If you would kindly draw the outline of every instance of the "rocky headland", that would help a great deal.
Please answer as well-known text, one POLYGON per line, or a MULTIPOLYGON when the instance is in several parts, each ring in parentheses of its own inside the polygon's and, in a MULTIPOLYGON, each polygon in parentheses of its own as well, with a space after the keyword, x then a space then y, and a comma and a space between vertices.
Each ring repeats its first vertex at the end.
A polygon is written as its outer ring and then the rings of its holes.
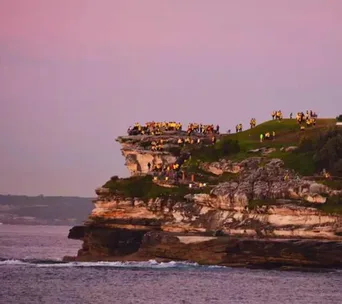
MULTIPOLYGON (((131 173, 131 178, 121 179, 115 176, 96 190, 97 197, 94 201, 94 208, 83 226, 74 226, 70 231, 69 238, 82 240, 83 244, 76 257, 65 257, 65 260, 87 261, 92 260, 103 260, 136 261, 154 259, 158 261, 181 260, 213 265, 256 267, 342 267, 342 235, 341 188, 336 186, 339 182, 327 182, 320 175, 305 176, 288 165, 289 156, 296 151, 298 147, 288 140, 288 129, 284 128, 284 140, 258 144, 258 136, 248 134, 248 138, 256 138, 253 146, 248 145, 248 149, 236 149, 236 141, 243 142, 243 135, 215 135, 215 142, 212 136, 201 134, 188 135, 184 132, 167 132, 161 135, 136 135, 120 137, 116 140, 121 144, 127 167, 131 173), (161 151, 151 151, 151 145, 162 140, 163 144, 161 151), (177 163, 176 172, 171 168, 177 163), (191 143, 183 144, 190 138, 191 143)), ((303 136, 293 131, 294 136, 303 136)))

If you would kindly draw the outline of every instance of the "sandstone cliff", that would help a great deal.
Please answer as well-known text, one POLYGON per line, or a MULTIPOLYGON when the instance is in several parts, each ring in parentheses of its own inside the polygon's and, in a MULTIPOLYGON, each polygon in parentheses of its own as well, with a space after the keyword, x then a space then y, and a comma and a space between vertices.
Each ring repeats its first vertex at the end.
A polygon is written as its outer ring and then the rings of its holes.
MULTIPOLYGON (((186 178, 176 183, 160 183, 147 176, 151 174, 147 164, 168 166, 176 162, 184 152, 191 152, 191 147, 180 147, 177 140, 188 137, 185 133, 172 133, 161 136, 129 136, 117 138, 122 146, 122 153, 126 160, 126 165, 133 176, 137 176, 133 184, 116 178, 96 190, 98 196, 94 203, 95 207, 84 225, 72 228, 68 237, 83 240, 83 245, 78 254, 77 260, 141 260, 153 258, 159 260, 189 260, 205 264, 215 264, 237 266, 285 266, 342 267, 342 215, 325 210, 326 202, 342 195, 341 190, 335 190, 311 178, 304 178, 286 167, 281 159, 273 158, 264 151, 256 156, 249 156, 241 161, 222 159, 212 162, 200 161, 196 177, 206 180, 206 188, 187 188, 189 183, 197 184, 186 178), (151 142, 162 139, 164 144, 162 151, 151 151, 151 142), (133 187, 142 188, 132 192, 133 187), (121 188, 128 184, 129 189, 121 188)), ((204 149, 211 144, 211 139, 201 135, 195 135, 193 140, 200 143, 192 149, 204 149)), ((182 170, 186 172, 192 165, 183 164, 182 170)))

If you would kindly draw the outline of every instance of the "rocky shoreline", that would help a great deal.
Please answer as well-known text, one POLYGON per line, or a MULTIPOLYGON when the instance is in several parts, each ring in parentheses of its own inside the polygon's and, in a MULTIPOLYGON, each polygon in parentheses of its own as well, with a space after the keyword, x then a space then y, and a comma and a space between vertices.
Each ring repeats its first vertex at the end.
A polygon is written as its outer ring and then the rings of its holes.
MULTIPOLYGON (((284 167, 283 160, 262 155, 252 156, 240 161, 221 160, 216 162, 201 162, 200 169, 203 174, 208 174, 212 185, 204 191, 189 191, 176 196, 170 196, 175 186, 168 184, 164 186, 148 178, 147 163, 169 165, 178 158, 169 151, 153 152, 148 150, 148 140, 154 140, 145 136, 140 139, 132 136, 118 139, 122 144, 126 163, 133 175, 133 181, 145 181, 135 187, 156 187, 160 194, 155 197, 135 197, 118 191, 128 180, 114 178, 106 187, 101 187, 96 190, 98 196, 94 203, 94 209, 83 226, 75 226, 70 230, 69 238, 83 241, 82 247, 79 251, 77 257, 65 257, 64 261, 147 261, 152 259, 159 261, 184 261, 195 262, 202 265, 217 265, 235 267, 268 268, 342 268, 342 218, 341 214, 327 213, 321 208, 330 197, 341 196, 341 190, 335 190, 315 181, 299 177, 297 173, 284 167), (164 196, 163 188, 169 194, 164 196)), ((169 143, 173 145, 177 138, 170 138, 169 143)))
MULTIPOLYGON (((64 261, 142 261, 155 260, 159 262, 182 261, 195 262, 201 265, 214 265, 234 267, 261 268, 293 268, 297 269, 308 268, 342 268, 342 242, 338 241, 299 239, 261 239, 229 237, 225 236, 214 237, 193 235, 189 236, 157 231, 138 231, 133 234, 131 230, 119 229, 112 229, 103 231, 91 229, 84 233, 86 244, 80 251, 77 257, 64 257, 64 261), (106 233, 112 241, 116 235, 116 243, 89 244, 99 235, 103 238, 106 233), (102 246, 109 250, 105 255, 102 246), (87 246, 91 246, 90 254, 87 246), (129 245, 129 249, 125 246, 129 245)), ((79 239, 82 228, 72 228, 69 237, 79 239)))

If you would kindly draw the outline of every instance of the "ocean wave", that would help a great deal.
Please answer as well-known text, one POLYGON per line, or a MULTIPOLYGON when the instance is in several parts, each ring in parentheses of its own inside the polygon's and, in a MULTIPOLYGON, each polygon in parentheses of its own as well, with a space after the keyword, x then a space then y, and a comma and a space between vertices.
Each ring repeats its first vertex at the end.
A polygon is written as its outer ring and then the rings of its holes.
POLYGON ((108 262, 104 261, 94 262, 75 262, 57 263, 51 264, 47 263, 43 264, 37 264, 38 267, 101 267, 124 268, 154 268, 158 269, 169 268, 188 268, 199 267, 198 263, 181 262, 177 262, 173 261, 169 262, 162 262, 158 263, 158 262, 154 260, 143 262, 108 262))
POLYGON ((108 262, 104 261, 94 262, 64 262, 60 260, 52 260, 30 259, 19 260, 15 259, 0 259, 0 266, 9 265, 23 266, 50 267, 101 267, 124 268, 149 268, 156 269, 179 268, 198 268, 198 267, 211 269, 226 268, 222 266, 203 266, 196 263, 172 261, 168 262, 158 262, 154 260, 145 261, 139 262, 108 262))
POLYGON ((29 265, 30 263, 22 261, 23 260, 11 259, 1 259, 0 262, 0 266, 7 265, 29 265))

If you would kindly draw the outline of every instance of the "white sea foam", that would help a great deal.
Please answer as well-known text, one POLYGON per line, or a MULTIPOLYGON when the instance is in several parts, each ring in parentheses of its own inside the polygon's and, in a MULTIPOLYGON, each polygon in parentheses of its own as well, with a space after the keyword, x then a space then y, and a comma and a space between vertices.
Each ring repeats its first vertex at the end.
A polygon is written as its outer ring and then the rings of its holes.
POLYGON ((16 265, 18 266, 23 265, 41 267, 53 267, 57 268, 74 267, 101 267, 124 268, 149 268, 156 269, 179 268, 192 268, 203 267, 211 269, 224 268, 228 268, 223 266, 202 266, 197 263, 173 261, 167 262, 157 262, 156 260, 152 260, 139 262, 118 262, 120 261, 112 262, 101 261, 97 262, 63 262, 59 259, 53 260, 36 260, 32 259, 22 260, 11 259, 8 259, 0 261, 0 266, 9 265, 16 265))
POLYGON ((29 265, 30 263, 19 260, 13 259, 7 259, 9 260, 4 260, 0 261, 0 266, 7 265, 29 265))
POLYGON ((37 266, 40 267, 103 267, 124 268, 155 268, 159 269, 168 268, 183 268, 196 267, 201 266, 196 263, 182 262, 177 262, 173 261, 169 262, 163 262, 159 263, 154 260, 143 262, 107 262, 103 261, 95 262, 78 262, 56 263, 51 264, 47 263, 42 264, 38 263, 37 266))

